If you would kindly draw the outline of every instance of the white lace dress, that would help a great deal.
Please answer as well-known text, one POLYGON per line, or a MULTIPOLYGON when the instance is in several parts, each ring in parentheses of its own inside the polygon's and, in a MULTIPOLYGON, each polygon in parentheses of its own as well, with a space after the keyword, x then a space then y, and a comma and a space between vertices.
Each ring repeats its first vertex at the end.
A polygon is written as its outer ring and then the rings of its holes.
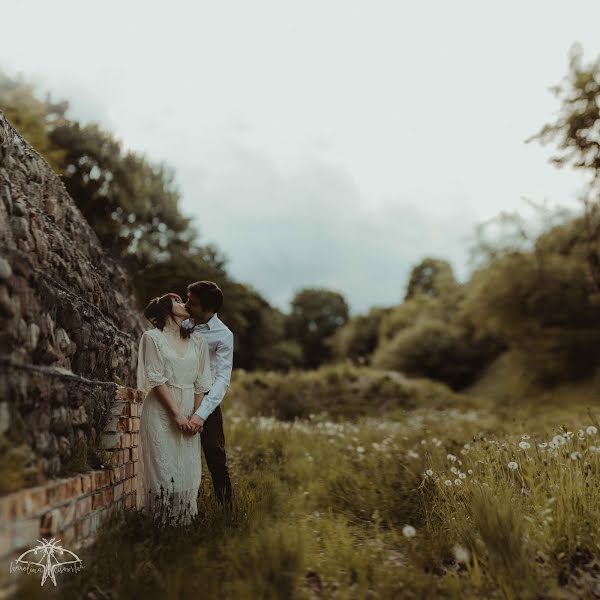
POLYGON ((201 434, 182 432, 175 423, 153 388, 163 383, 167 385, 175 403, 183 415, 188 416, 192 414, 194 406, 194 393, 210 391, 212 383, 208 345, 204 336, 192 335, 189 339, 187 350, 183 356, 178 355, 162 331, 156 328, 145 331, 140 340, 137 369, 137 388, 147 392, 144 398, 140 422, 138 473, 136 491, 136 506, 143 509, 148 514, 164 514, 168 509, 175 517, 181 512, 180 522, 188 522, 197 512, 197 498, 201 477, 201 434), (161 484, 163 488, 163 499, 161 504, 161 484))

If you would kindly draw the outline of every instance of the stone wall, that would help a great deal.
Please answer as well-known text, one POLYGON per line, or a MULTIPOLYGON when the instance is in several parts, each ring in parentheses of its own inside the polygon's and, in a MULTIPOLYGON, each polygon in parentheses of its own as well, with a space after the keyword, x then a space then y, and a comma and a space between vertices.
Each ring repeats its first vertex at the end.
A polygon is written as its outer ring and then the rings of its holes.
MULTIPOLYGON (((142 393, 135 390, 121 387, 112 393, 113 401, 105 431, 101 434, 102 444, 107 453, 107 460, 102 468, 64 478, 55 479, 42 485, 25 489, 0 497, 0 597, 11 597, 18 589, 20 572, 11 572, 11 566, 22 553, 34 547, 38 539, 60 538, 60 546, 76 553, 94 539, 94 534, 105 518, 116 510, 136 507, 136 479, 137 475, 139 418, 141 411, 142 393)), ((39 574, 29 573, 22 577, 39 577, 39 574)))
POLYGON ((139 337, 146 326, 137 310, 127 274, 103 249, 96 236, 51 168, 24 140, 0 111, 0 494, 23 487, 42 484, 46 479, 67 475, 87 464, 98 466, 101 462, 100 436, 109 418, 117 385, 135 386, 135 370, 139 337), (14 460, 20 465, 17 473, 14 460))

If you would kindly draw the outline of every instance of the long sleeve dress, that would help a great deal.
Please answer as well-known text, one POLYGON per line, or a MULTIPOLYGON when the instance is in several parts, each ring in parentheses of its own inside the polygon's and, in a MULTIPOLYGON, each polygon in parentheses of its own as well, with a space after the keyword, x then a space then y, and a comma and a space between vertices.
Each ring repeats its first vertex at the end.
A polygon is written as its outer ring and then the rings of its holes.
POLYGON ((197 498, 201 477, 201 435, 180 431, 154 389, 157 385, 166 384, 176 405, 184 416, 192 415, 194 407, 194 394, 209 391, 212 384, 208 344, 203 336, 190 336, 186 352, 179 356, 161 329, 155 328, 144 332, 140 340, 137 369, 137 388, 146 392, 142 407, 139 436, 139 453, 136 494, 136 506, 149 514, 165 514, 165 506, 172 505, 171 514, 176 516, 180 514, 181 522, 187 523, 197 512, 197 498), (161 485, 163 489, 163 499, 161 503, 161 485))

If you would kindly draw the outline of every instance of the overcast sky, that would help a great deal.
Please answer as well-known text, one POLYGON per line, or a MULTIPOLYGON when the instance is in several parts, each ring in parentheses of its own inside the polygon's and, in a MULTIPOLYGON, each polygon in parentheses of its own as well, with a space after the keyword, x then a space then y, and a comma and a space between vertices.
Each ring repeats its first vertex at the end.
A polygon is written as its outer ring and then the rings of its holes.
POLYGON ((57 98, 70 100, 72 118, 99 122, 120 137, 125 145, 176 168, 184 212, 195 217, 204 241, 214 241, 229 258, 229 270, 236 279, 250 284, 274 304, 287 311, 293 293, 305 286, 323 286, 343 292, 354 313, 400 302, 410 268, 426 255, 449 258, 461 279, 468 275, 467 248, 475 224, 502 211, 524 208, 523 197, 574 206, 582 176, 547 163, 551 148, 523 141, 553 117, 559 105, 548 89, 567 73, 569 47, 579 41, 590 59, 600 54, 600 3, 593 1, 434 1, 328 0, 208 2, 0 0, 3 25, 0 37, 0 68, 13 75, 21 73, 57 98))

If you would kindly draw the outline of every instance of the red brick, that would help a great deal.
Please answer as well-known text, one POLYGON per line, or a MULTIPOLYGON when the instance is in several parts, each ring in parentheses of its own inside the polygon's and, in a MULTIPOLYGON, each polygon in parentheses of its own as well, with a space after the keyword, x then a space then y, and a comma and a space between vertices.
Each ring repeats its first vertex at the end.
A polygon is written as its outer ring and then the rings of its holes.
POLYGON ((76 513, 77 499, 73 499, 70 503, 66 505, 59 508, 61 521, 61 527, 65 527, 71 525, 75 519, 76 513))
POLYGON ((0 528, 0 556, 4 557, 11 552, 12 548, 12 541, 13 533, 12 528, 8 525, 0 528))
POLYGON ((79 499, 77 501, 76 518, 82 518, 91 512, 92 508, 91 507, 91 496, 87 496, 79 499))
POLYGON ((102 507, 103 505, 103 492, 95 492, 92 496, 92 510, 95 510, 102 507))
POLYGON ((117 388, 115 395, 115 399, 124 401, 129 400, 129 401, 136 397, 136 390, 131 389, 126 387, 121 386, 117 388))
POLYGON ((114 490, 112 487, 108 487, 102 492, 103 494, 103 505, 107 506, 111 504, 113 502, 114 498, 114 490))
POLYGON ((19 550, 25 548, 36 541, 40 534, 40 520, 37 518, 19 520, 12 524, 13 533, 12 540, 12 550, 19 550))
POLYGON ((85 474, 80 477, 81 481, 81 491, 83 495, 92 491, 92 481, 91 474, 85 474))
POLYGON ((114 502, 116 502, 121 499, 123 492, 123 484, 122 482, 117 484, 113 487, 114 495, 114 502))

